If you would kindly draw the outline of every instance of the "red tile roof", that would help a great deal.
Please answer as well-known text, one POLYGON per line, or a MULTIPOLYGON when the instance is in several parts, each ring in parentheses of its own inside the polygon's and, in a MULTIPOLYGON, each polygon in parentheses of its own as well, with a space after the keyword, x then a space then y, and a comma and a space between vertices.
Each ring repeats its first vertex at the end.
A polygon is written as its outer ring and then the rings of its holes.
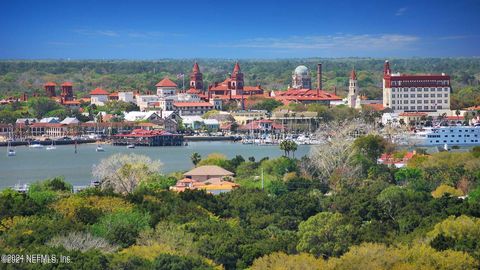
POLYGON ((72 82, 65 82, 60 86, 73 86, 72 82))
POLYGON ((356 80, 356 73, 354 69, 352 69, 350 77, 350 79, 356 80))
POLYGON ((177 84, 169 79, 170 78, 165 78, 159 82, 154 86, 158 87, 177 87, 177 84))
POLYGON ((176 107, 195 107, 199 106, 208 107, 213 107, 213 105, 211 103, 207 102, 176 102, 172 104, 176 107))
POLYGON ((56 86, 56 83, 52 82, 47 82, 43 85, 46 86, 56 86))
POLYGON ((90 93, 90 95, 109 95, 109 93, 103 89, 99 88, 97 88, 93 90, 90 93))
POLYGON ((381 111, 385 109, 386 108, 382 105, 384 104, 363 104, 363 106, 370 108, 376 111, 381 111))
POLYGON ((114 92, 110 94, 109 93, 109 97, 118 97, 119 93, 118 95, 118 92, 114 92))
POLYGON ((459 117, 455 116, 446 116, 446 120, 464 120, 464 116, 462 115, 457 116, 459 117))
POLYGON ((400 116, 408 116, 406 117, 413 116, 427 116, 428 114, 424 112, 403 112, 398 115, 400 116))
POLYGON ((291 89, 284 91, 274 91, 275 96, 274 98, 278 100, 295 100, 304 101, 311 100, 313 101, 318 100, 331 100, 329 101, 337 100, 341 100, 341 98, 331 93, 327 92, 323 90, 298 89, 297 89, 291 89))
POLYGON ((200 73, 200 71, 199 66, 197 62, 195 62, 193 68, 192 72, 195 73, 200 73))

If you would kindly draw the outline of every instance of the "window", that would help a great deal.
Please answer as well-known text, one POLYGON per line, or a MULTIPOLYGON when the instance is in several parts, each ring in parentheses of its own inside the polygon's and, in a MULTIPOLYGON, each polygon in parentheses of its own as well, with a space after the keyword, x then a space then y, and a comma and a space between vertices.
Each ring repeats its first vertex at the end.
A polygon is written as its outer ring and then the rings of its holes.
POLYGON ((410 97, 413 98, 415 97, 415 94, 410 94, 410 97))

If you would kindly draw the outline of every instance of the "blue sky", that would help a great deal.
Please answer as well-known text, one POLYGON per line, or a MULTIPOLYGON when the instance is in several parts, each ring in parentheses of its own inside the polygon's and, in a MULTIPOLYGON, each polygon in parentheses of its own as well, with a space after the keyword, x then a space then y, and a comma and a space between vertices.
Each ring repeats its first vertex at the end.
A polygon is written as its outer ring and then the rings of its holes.
POLYGON ((304 1, 300 0, 256 1, 245 0, 227 1, 141 1, 92 1, 88 0, 40 1, 25 1, 3 0, 0 4, 0 59, 47 59, 54 58, 89 59, 149 59, 172 58, 286 58, 309 57, 445 57, 480 56, 480 0, 430 1, 357 1, 330 0, 304 1))

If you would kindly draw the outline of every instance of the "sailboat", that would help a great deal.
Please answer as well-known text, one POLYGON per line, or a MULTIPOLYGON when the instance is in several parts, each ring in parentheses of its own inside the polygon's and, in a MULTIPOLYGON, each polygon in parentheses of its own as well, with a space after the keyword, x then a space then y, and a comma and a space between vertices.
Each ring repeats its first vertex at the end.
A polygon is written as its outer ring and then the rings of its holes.
POLYGON ((54 142, 52 139, 52 144, 51 145, 46 147, 46 150, 55 150, 56 148, 55 144, 54 146, 54 142))
POLYGON ((16 152, 15 151, 11 146, 11 144, 9 140, 7 147, 7 156, 11 157, 12 156, 16 156, 16 152))

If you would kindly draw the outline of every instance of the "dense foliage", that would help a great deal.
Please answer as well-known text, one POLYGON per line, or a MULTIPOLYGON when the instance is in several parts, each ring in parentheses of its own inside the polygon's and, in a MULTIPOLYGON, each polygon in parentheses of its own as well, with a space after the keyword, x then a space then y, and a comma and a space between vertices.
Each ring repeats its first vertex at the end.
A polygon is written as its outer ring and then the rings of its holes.
MULTIPOLYGON (((70 186, 59 178, 36 183, 28 193, 23 194, 7 189, 0 193, 0 254, 59 254, 70 256, 71 264, 42 264, 40 269, 223 269, 396 269, 478 269, 480 261, 479 245, 480 231, 480 206, 478 192, 480 185, 480 158, 475 151, 464 153, 440 153, 414 160, 402 169, 392 168, 372 162, 386 145, 379 137, 368 135, 353 142, 355 152, 350 162, 364 161, 358 175, 352 180, 355 184, 329 189, 328 178, 326 183, 305 169, 315 156, 305 157, 300 160, 284 157, 258 160, 237 156, 231 159, 218 154, 202 157, 195 155, 196 166, 214 164, 235 172, 235 180, 242 187, 216 196, 200 191, 170 192, 167 187, 174 184, 172 176, 156 175, 147 177, 129 193, 117 191, 113 188, 91 188, 76 194, 70 193, 70 186), (457 196, 464 194, 473 194, 464 200, 457 196)), ((128 170, 136 171, 136 165, 126 162, 119 170, 128 175, 128 170)), ((10 269, 37 269, 39 265, 24 264, 10 269)), ((140 158, 130 161, 142 163, 140 158)))

